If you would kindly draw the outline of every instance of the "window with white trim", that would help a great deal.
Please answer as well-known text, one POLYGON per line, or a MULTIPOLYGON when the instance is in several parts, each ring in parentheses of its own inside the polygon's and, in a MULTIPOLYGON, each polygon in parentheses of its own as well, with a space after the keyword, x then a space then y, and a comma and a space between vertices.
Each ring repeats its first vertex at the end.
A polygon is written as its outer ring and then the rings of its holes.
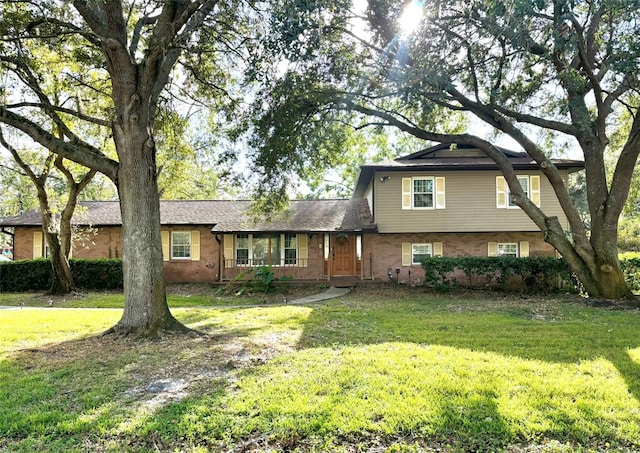
POLYGON ((249 234, 238 234, 236 237, 236 259, 238 265, 249 265, 249 234))
POLYGON ((235 234, 235 248, 234 252, 237 266, 261 266, 265 265, 278 266, 298 266, 305 267, 308 256, 308 236, 305 234, 281 234, 263 233, 257 234, 250 233, 246 234, 235 234))
POLYGON ((189 231, 179 230, 175 231, 161 230, 162 247, 163 261, 177 260, 188 261, 186 260, 196 261, 200 261, 200 230, 189 231))
POLYGON ((283 248, 284 250, 284 262, 285 266, 293 266, 297 264, 297 234, 284 234, 283 248))
POLYGON ((518 243, 497 243, 497 256, 512 257, 519 257, 518 250, 518 243))
POLYGON ((412 206, 414 209, 427 208, 434 208, 434 180, 433 176, 428 178, 413 178, 412 185, 412 206))
POLYGON ((407 210, 438 209, 445 209, 445 177, 423 176, 417 176, 410 178, 402 178, 402 209, 407 210))
POLYGON ((191 232, 187 231, 171 231, 171 259, 191 259, 191 232))
POLYGON ((401 244, 402 250, 401 262, 402 266, 420 266, 425 258, 434 256, 435 257, 439 257, 443 256, 443 243, 439 241, 431 243, 414 243, 404 242, 401 244))
MULTIPOLYGON (((526 197, 530 199, 536 206, 540 207, 540 175, 518 175, 517 178, 521 186, 526 197)), ((504 176, 496 176, 496 207, 501 208, 516 209, 520 207, 512 200, 510 189, 504 177, 504 176)))
POLYGON ((432 250, 432 244, 428 243, 421 244, 412 244, 412 265, 421 265, 423 260, 432 256, 433 255, 432 250))
MULTIPOLYGON (((526 197, 530 199, 529 182, 529 176, 517 176, 518 181, 520 184, 526 197)), ((507 200, 509 208, 518 208, 518 205, 514 201, 511 196, 509 188, 507 186, 507 200)))
POLYGON ((530 257, 530 245, 529 241, 511 242, 492 242, 488 242, 488 256, 493 257, 497 256, 516 257, 530 257))

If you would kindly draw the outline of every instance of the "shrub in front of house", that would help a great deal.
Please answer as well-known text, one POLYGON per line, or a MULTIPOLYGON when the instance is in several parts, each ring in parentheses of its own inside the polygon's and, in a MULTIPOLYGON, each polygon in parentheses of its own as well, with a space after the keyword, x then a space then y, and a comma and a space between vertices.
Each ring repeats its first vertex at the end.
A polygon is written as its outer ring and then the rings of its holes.
POLYGON ((621 254, 620 259, 621 265, 627 282, 633 291, 640 291, 640 252, 628 252, 621 254))
POLYGON ((99 290, 116 289, 123 289, 123 282, 122 259, 101 259, 97 260, 81 259, 71 259, 70 264, 75 284, 78 288, 99 290))
POLYGON ((44 258, 32 260, 8 261, 0 261, 0 292, 45 291, 51 289, 52 279, 52 275, 51 262, 44 258))
POLYGON ((565 260, 552 257, 527 257, 523 258, 505 257, 466 257, 433 257, 423 260, 422 265, 425 275, 424 284, 440 290, 452 288, 456 286, 477 287, 518 291, 534 293, 547 292, 552 288, 574 288, 571 278, 570 270, 565 260))
MULTIPOLYGON (((52 270, 50 260, 42 258, 43 259, 0 262, 0 291, 9 292, 40 291, 46 291, 50 289, 52 281, 52 270)), ((98 290, 111 289, 119 289, 123 288, 122 263, 121 259, 103 259, 97 260, 71 259, 70 264, 75 284, 77 288, 98 290)))

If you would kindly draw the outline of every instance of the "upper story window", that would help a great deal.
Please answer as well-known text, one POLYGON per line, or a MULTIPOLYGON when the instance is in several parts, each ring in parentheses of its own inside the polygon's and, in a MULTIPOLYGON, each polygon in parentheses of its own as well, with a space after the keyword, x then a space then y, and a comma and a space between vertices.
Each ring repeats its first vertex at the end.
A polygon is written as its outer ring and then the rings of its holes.
MULTIPOLYGON (((525 194, 536 206, 540 207, 540 176, 536 175, 518 175, 517 178, 525 194)), ((505 179, 504 176, 496 176, 496 207, 499 208, 520 208, 512 199, 510 191, 505 179)))
POLYGON ((435 209, 445 209, 445 177, 422 176, 410 178, 402 178, 402 209, 406 210, 435 209))

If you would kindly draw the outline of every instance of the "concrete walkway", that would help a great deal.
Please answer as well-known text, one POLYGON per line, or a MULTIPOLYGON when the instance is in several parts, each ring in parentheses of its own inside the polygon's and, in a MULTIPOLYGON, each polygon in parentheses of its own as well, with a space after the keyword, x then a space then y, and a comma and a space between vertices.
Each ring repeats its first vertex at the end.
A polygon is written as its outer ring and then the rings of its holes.
POLYGON ((341 297, 347 294, 351 291, 352 287, 331 287, 321 293, 316 294, 307 296, 287 302, 291 304, 299 305, 312 303, 330 299, 335 298, 341 297))

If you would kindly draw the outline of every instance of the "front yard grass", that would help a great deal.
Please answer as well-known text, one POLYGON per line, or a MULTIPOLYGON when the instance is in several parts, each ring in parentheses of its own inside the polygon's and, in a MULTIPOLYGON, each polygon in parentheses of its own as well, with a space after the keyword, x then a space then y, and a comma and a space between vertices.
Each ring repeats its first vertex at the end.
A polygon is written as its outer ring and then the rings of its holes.
POLYGON ((492 451, 535 452, 640 451, 640 312, 588 307, 575 301, 499 297, 433 296, 421 290, 367 292, 365 288, 343 298, 316 305, 233 308, 174 308, 175 317, 208 336, 168 336, 153 342, 116 341, 96 336, 119 319, 118 309, 13 309, 0 312, 0 451, 334 451, 492 451))

